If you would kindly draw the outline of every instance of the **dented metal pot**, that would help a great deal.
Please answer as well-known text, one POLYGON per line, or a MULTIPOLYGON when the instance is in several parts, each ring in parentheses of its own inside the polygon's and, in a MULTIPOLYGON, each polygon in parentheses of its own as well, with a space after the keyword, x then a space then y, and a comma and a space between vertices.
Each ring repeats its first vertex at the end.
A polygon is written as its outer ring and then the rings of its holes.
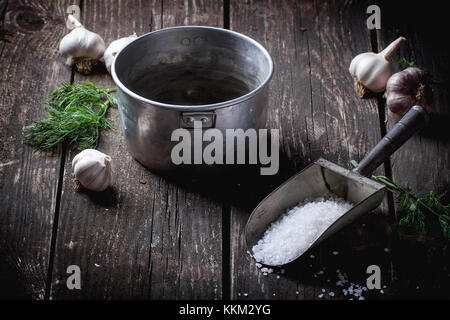
POLYGON ((129 151, 136 159, 148 168, 160 171, 172 170, 176 167, 171 160, 171 151, 176 142, 171 141, 172 132, 180 127, 192 130, 194 121, 201 121, 203 129, 216 128, 223 132, 227 129, 259 129, 265 127, 267 115, 268 97, 268 85, 273 72, 273 63, 269 54, 260 44, 248 37, 232 31, 218 28, 198 26, 183 26, 163 29, 143 35, 132 42, 120 51, 116 57, 112 67, 112 76, 118 88, 118 98, 121 124, 129 151))

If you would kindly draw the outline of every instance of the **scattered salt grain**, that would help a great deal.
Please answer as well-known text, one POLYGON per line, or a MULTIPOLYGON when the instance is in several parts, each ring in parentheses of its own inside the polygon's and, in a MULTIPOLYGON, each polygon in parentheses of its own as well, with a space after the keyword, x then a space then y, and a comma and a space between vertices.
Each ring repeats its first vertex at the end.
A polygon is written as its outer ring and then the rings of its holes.
POLYGON ((260 271, 266 274, 269 274, 273 272, 273 269, 271 269, 273 268, 263 267, 259 270, 262 270, 260 271))
POLYGON ((333 251, 332 254, 336 256, 337 255, 340 253, 337 251, 333 251))
POLYGON ((326 290, 323 288, 321 289, 322 293, 325 293, 326 290))
POLYGON ((318 198, 312 201, 306 201, 291 209, 278 220, 270 225, 256 245, 252 247, 253 256, 257 262, 270 265, 282 265, 294 259, 304 253, 325 230, 332 223, 350 209, 353 205, 340 198, 334 197, 329 199, 322 198, 318 198))
POLYGON ((248 296, 248 293, 243 293, 243 296, 246 297, 248 296))
POLYGON ((299 291, 296 291, 296 295, 300 294, 299 293, 299 291))
POLYGON ((389 252, 389 248, 384 248, 384 252, 388 253, 389 252))
POLYGON ((337 286, 342 287, 342 291, 345 296, 349 295, 364 301, 364 297, 362 296, 363 292, 368 290, 367 287, 356 284, 352 282, 349 283, 347 273, 342 273, 339 269, 337 270, 336 270, 338 278, 338 280, 336 283, 337 286))
POLYGON ((335 295, 334 292, 329 292, 329 294, 328 292, 329 296, 333 297, 335 295))
POLYGON ((315 256, 311 254, 310 257, 310 259, 314 259, 315 257, 315 256))
POLYGON ((319 294, 318 296, 321 300, 323 298, 323 294, 319 294))

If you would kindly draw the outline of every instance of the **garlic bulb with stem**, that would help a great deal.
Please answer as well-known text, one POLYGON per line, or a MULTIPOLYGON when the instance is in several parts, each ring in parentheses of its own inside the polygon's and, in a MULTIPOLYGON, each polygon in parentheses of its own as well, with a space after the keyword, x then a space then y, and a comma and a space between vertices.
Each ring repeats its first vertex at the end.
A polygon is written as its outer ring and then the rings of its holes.
POLYGON ((111 73, 111 67, 115 57, 120 50, 135 39, 137 38, 137 36, 135 32, 134 34, 127 37, 124 37, 114 41, 109 44, 109 45, 106 49, 103 56, 103 61, 109 73, 111 73))
POLYGON ((386 105, 391 112, 401 115, 404 115, 409 109, 415 105, 419 105, 425 108, 429 109, 429 107, 425 96, 426 80, 424 71, 416 67, 410 67, 391 76, 387 83, 385 96, 386 100, 386 105))
POLYGON ((111 183, 111 157, 95 149, 85 149, 75 156, 72 162, 73 173, 75 182, 78 188, 80 184, 85 188, 94 191, 104 191, 111 183))
POLYGON ((355 81, 355 89, 361 98, 369 91, 377 93, 384 91, 388 80, 392 74, 389 62, 388 60, 406 39, 403 37, 399 37, 379 53, 368 52, 357 55, 351 62, 349 70, 355 81))
POLYGON ((103 38, 98 34, 88 30, 73 16, 69 14, 68 18, 74 28, 71 32, 64 36, 59 45, 59 52, 66 59, 66 63, 70 66, 74 65, 78 71, 84 74, 89 74, 94 66, 98 63, 99 59, 103 56, 105 49, 105 44, 103 38))

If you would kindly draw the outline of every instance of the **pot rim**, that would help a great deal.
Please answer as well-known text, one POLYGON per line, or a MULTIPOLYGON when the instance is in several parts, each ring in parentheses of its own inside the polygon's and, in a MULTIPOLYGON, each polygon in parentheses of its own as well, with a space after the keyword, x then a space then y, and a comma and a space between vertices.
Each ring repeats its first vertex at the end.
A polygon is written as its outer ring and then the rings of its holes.
POLYGON ((121 90, 133 98, 142 102, 155 106, 173 110, 186 111, 208 111, 231 106, 240 103, 249 99, 256 95, 265 88, 271 79, 274 71, 273 61, 267 50, 257 41, 247 36, 237 32, 221 28, 206 26, 178 26, 174 27, 169 27, 150 32, 136 38, 119 51, 119 53, 115 55, 111 70, 112 77, 115 83, 119 88, 121 90), (269 70, 268 74, 262 83, 256 88, 242 96, 229 100, 213 104, 195 105, 178 105, 159 102, 145 98, 135 93, 129 89, 120 81, 115 69, 117 58, 121 53, 124 50, 133 43, 157 33, 169 32, 178 29, 207 29, 227 33, 243 39, 252 43, 259 49, 268 60, 269 64, 269 70))

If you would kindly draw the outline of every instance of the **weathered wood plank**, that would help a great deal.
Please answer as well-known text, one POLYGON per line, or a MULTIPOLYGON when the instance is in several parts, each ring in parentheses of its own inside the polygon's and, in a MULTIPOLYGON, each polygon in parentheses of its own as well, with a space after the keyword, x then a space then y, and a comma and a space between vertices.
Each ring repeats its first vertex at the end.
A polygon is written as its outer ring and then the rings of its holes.
MULTIPOLYGON (((433 77, 434 83, 430 84, 432 90, 431 100, 433 109, 428 128, 411 139, 397 152, 392 157, 392 169, 394 178, 400 183, 408 183, 420 196, 431 190, 441 192, 448 191, 450 178, 449 139, 447 121, 449 117, 449 107, 448 103, 450 95, 448 84, 449 80, 449 73, 448 60, 450 53, 447 46, 435 32, 439 27, 443 27, 445 22, 440 20, 438 14, 435 22, 427 26, 422 24, 416 25, 409 20, 422 14, 416 10, 404 8, 405 14, 409 19, 394 19, 392 10, 399 9, 394 5, 390 5, 381 1, 381 9, 385 13, 383 27, 379 34, 378 39, 380 49, 393 40, 395 36, 403 35, 407 38, 407 42, 399 51, 398 55, 416 63, 417 66, 423 69, 433 77)), ((387 110, 387 126, 392 127, 400 118, 387 110)), ((432 14, 427 9, 425 13, 432 14)))
MULTIPOLYGON (((53 299, 70 298, 153 298, 165 299, 186 298, 220 298, 222 293, 221 282, 221 217, 222 205, 167 181, 149 171, 136 162, 127 151, 120 127, 117 109, 112 109, 109 116, 114 122, 116 129, 103 133, 98 149, 112 156, 115 181, 112 189, 102 194, 73 191, 71 177, 71 161, 77 152, 71 152, 66 160, 59 228, 52 287, 53 299), (70 291, 65 287, 66 269, 69 264, 79 264, 82 274, 82 290, 70 291)), ((108 43, 114 39, 128 35, 136 31, 138 35, 160 28, 185 23, 185 12, 198 23, 217 25, 216 15, 221 11, 217 4, 198 2, 121 1, 93 2, 83 4, 82 21, 86 27, 101 34, 108 43)), ((86 77, 76 75, 75 80, 89 80, 98 85, 115 86, 110 75, 99 69, 96 74, 86 77)))
MULTIPOLYGON (((154 208, 153 216, 155 217, 152 232, 152 247, 150 260, 151 266, 151 298, 178 299, 222 299, 222 206, 221 202, 199 194, 189 188, 168 184, 167 200, 154 208)), ((207 25, 219 27, 223 27, 222 1, 189 0, 191 1, 163 1, 162 27, 168 27, 180 25, 207 25)))
MULTIPOLYGON (((114 122, 115 129, 103 133, 98 150, 113 156, 114 187, 101 194, 85 192, 76 192, 73 188, 71 162, 77 151, 70 151, 66 160, 55 259, 52 287, 52 299, 79 298, 121 298, 146 297, 149 285, 148 272, 148 261, 151 220, 145 208, 153 203, 150 190, 152 179, 146 185, 139 182, 147 181, 148 176, 127 154, 121 135, 117 109, 110 109, 109 116, 114 122), (79 265, 81 270, 82 290, 69 291, 66 286, 66 268, 72 264, 79 265)), ((133 33, 142 34, 150 31, 151 17, 153 6, 160 7, 160 2, 151 3, 143 1, 97 2, 84 2, 80 20, 87 28, 100 34, 107 43, 119 38, 133 33)), ((98 67, 96 73, 86 77, 76 74, 75 81, 86 80, 96 84, 113 87, 114 83, 103 67, 98 67)), ((156 189, 158 181, 153 185, 156 189)))
MULTIPOLYGON (((373 147, 380 137, 377 101, 359 99, 353 89, 353 81, 348 71, 348 66, 353 56, 358 53, 371 50, 370 36, 365 23, 365 6, 364 2, 320 1, 249 1, 245 2, 231 1, 230 14, 230 28, 248 35, 264 44, 273 57, 276 69, 271 85, 269 120, 268 127, 280 129, 281 151, 289 161, 291 173, 298 171, 311 161, 319 157, 323 157, 348 168, 350 159, 360 160, 368 150, 373 147)), ((250 211, 233 207, 231 219, 231 284, 232 298, 243 298, 242 293, 249 293, 248 298, 291 299, 315 299, 323 288, 337 292, 335 268, 347 271, 352 279, 362 279, 369 262, 381 265, 384 273, 389 272, 389 260, 383 249, 387 244, 385 216, 371 213, 323 244, 314 254, 318 258, 311 261, 307 258, 286 268, 286 272, 278 279, 273 274, 265 278, 245 252, 244 227, 250 211), (326 266, 325 275, 314 278, 313 274, 326 266), (330 253, 334 250, 341 252, 337 257, 330 253), (363 224, 371 227, 366 229, 363 224)), ((336 297, 344 297, 336 293, 336 297)))
MULTIPOLYGON (((32 147, 22 144, 24 126, 45 116, 44 103, 49 93, 62 83, 70 81, 71 70, 64 67, 57 51, 59 41, 65 32, 65 10, 74 1, 55 1, 43 3, 39 1, 2 1, 0 7, 1 27, 11 32, 7 37, 11 42, 0 41, 0 62, 1 76, 0 99, 0 180, 2 184, 0 188, 0 264, 9 263, 13 265, 9 269, 18 274, 1 274, 7 279, 16 277, 23 288, 23 293, 18 292, 18 296, 42 299, 45 292, 52 231, 61 158, 60 152, 46 154, 34 151, 32 147)), ((11 298, 11 294, 18 289, 9 287, 2 281, 2 290, 11 298)))
MULTIPOLYGON (((444 200, 448 203, 449 199, 450 173, 450 143, 448 125, 450 114, 449 101, 450 97, 449 76, 450 72, 449 67, 450 52, 439 31, 447 29, 447 20, 445 16, 445 11, 440 11, 435 7, 404 7, 397 3, 391 3, 387 1, 378 1, 382 14, 382 28, 378 33, 378 42, 379 50, 399 36, 405 36, 407 40, 405 44, 399 51, 397 55, 415 63, 429 74, 434 82, 430 83, 432 111, 428 125, 424 130, 413 137, 391 157, 392 171, 393 180, 400 185, 408 184, 415 195, 422 196, 432 189, 438 193, 446 193, 444 200)), ((441 298, 446 297, 450 286, 448 257, 450 253, 448 248, 443 248, 443 244, 436 240, 439 236, 439 226, 432 226, 430 236, 425 244, 418 241, 398 241, 394 254, 400 293, 401 297, 430 297, 441 298), (431 268, 434 272, 422 272, 431 268)), ((386 110, 386 124, 389 129, 399 120, 398 116, 386 110)), ((400 217, 402 213, 396 212, 396 216, 400 217)), ((393 67, 396 71, 400 69, 393 67)))
POLYGON ((183 1, 179 0, 173 1, 167 0, 163 0, 163 4, 162 27, 167 27, 181 25, 205 25, 210 26, 223 27, 223 5, 222 1, 194 0, 189 0, 183 1))

